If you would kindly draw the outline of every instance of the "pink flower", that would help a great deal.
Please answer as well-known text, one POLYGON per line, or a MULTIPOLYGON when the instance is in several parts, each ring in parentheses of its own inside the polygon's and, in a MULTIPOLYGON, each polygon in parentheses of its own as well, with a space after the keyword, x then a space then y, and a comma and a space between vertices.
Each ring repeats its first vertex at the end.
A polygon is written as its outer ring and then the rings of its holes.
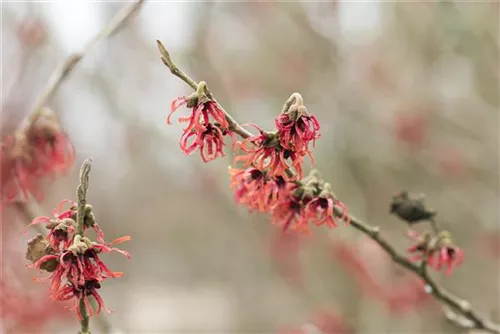
POLYGON ((191 115, 187 117, 179 117, 179 123, 188 123, 187 127, 182 131, 186 132, 190 132, 194 129, 196 133, 196 128, 200 127, 200 124, 206 124, 211 123, 211 119, 212 119, 221 126, 219 127, 224 130, 228 130, 229 124, 226 119, 225 114, 217 102, 211 100, 206 97, 200 98, 196 96, 192 96, 188 97, 179 97, 171 103, 171 111, 167 118, 167 123, 172 125, 171 118, 174 112, 184 105, 187 105, 191 110, 191 115))
POLYGON ((102 309, 109 311, 105 306, 103 300, 98 291, 101 287, 102 282, 109 278, 123 277, 123 273, 111 271, 100 258, 100 254, 116 251, 130 259, 130 254, 112 246, 132 239, 127 236, 116 239, 110 243, 104 243, 104 234, 96 222, 90 206, 85 206, 84 227, 92 227, 97 233, 97 242, 93 242, 85 236, 75 235, 76 208, 72 206, 69 210, 61 212, 63 205, 72 201, 63 201, 54 212, 55 220, 47 217, 40 217, 35 219, 32 224, 47 223, 46 227, 54 230, 64 223, 69 227, 63 235, 62 240, 56 238, 56 233, 49 233, 45 240, 48 246, 44 246, 41 235, 31 241, 29 245, 27 258, 33 261, 32 267, 50 271, 50 275, 36 280, 41 281, 50 281, 49 290, 51 299, 57 301, 74 300, 72 309, 82 318, 78 304, 83 300, 90 315, 94 314, 89 301, 91 295, 97 303, 97 309, 95 314, 99 314, 102 309), (42 247, 37 247, 36 242, 41 243, 42 247))
POLYGON ((171 111, 167 118, 167 123, 171 125, 171 116, 177 109, 183 105, 187 105, 191 110, 191 115, 187 117, 179 117, 179 123, 188 123, 187 127, 183 129, 180 144, 181 150, 186 154, 191 154, 198 148, 203 161, 208 162, 215 159, 220 156, 225 156, 223 149, 225 145, 224 140, 224 136, 230 136, 233 140, 233 150, 236 143, 235 134, 229 129, 229 125, 224 112, 218 104, 204 95, 200 98, 195 94, 188 97, 181 97, 173 101, 171 105, 171 111))
POLYGON ((225 145, 224 140, 224 135, 228 135, 232 137, 234 143, 236 143, 235 133, 227 130, 222 131, 219 126, 210 123, 201 125, 197 129, 190 132, 184 132, 182 135, 180 145, 183 152, 188 155, 192 153, 197 149, 199 149, 203 162, 208 162, 215 159, 220 156, 225 156, 223 149, 225 145), (187 143, 190 139, 194 139, 191 143, 187 143))
POLYGON ((335 205, 339 206, 343 212, 342 216, 338 221, 346 221, 347 226, 350 222, 350 218, 348 214, 348 210, 346 206, 340 201, 333 197, 330 192, 325 192, 325 194, 318 196, 314 198, 308 202, 305 208, 305 214, 308 221, 313 221, 318 226, 325 224, 329 227, 336 227, 337 225, 335 221, 335 213, 334 209, 335 205))
POLYGON ((241 169, 229 168, 229 172, 231 176, 231 187, 235 193, 235 199, 237 203, 248 207, 250 211, 257 210, 261 212, 266 212, 272 209, 277 203, 281 192, 285 190, 285 182, 281 177, 273 178, 258 169, 250 167, 244 170, 241 169))
POLYGON ((25 200, 32 196, 39 201, 43 199, 43 192, 39 183, 42 178, 48 177, 53 180, 56 174, 66 174, 73 164, 75 157, 74 149, 66 134, 60 128, 51 112, 45 111, 33 125, 26 129, 18 130, 15 135, 3 138, 0 160, 1 169, 0 180, 2 193, 0 206, 11 203, 17 200, 25 200))
POLYGON ((305 234, 310 234, 308 227, 308 221, 304 210, 304 206, 300 197, 296 195, 296 190, 298 190, 298 186, 291 183, 287 183, 287 190, 277 204, 273 209, 271 213, 271 218, 273 223, 281 227, 284 232, 288 230, 288 229, 297 230, 305 234))
POLYGON ((276 127, 279 132, 280 143, 283 148, 297 152, 305 151, 310 151, 308 146, 311 141, 315 147, 315 140, 320 137, 319 130, 320 130, 320 126, 315 116, 309 114, 305 108, 300 108, 301 112, 295 110, 295 112, 283 113, 276 117, 275 122, 276 127))
POLYGON ((408 248, 408 252, 414 254, 409 260, 412 261, 421 261, 426 258, 429 267, 439 271, 444 267, 446 267, 446 275, 451 275, 454 268, 458 267, 463 261, 464 254, 462 250, 452 242, 450 233, 447 231, 441 231, 437 236, 432 237, 428 234, 421 234, 410 230, 406 235, 417 242, 408 248))
POLYGON ((245 168, 253 166, 261 170, 265 170, 271 177, 282 177, 287 181, 294 181, 303 177, 302 164, 304 159, 304 155, 308 154, 313 161, 313 158, 308 151, 297 152, 285 149, 280 145, 277 133, 266 133, 256 125, 250 124, 259 131, 258 135, 252 136, 245 139, 240 143, 240 149, 246 154, 235 157, 235 161, 242 161, 245 168), (295 169, 295 174, 291 177, 287 174, 286 169, 295 169), (290 158, 291 164, 286 161, 290 158))

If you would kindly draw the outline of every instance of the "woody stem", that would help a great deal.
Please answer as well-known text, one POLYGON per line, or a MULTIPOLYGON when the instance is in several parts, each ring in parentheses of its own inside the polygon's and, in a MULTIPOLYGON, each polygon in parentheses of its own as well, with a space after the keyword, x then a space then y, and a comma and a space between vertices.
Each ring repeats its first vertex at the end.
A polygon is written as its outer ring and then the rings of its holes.
MULTIPOLYGON (((472 325, 467 329, 477 329, 487 331, 487 332, 500 334, 500 325, 480 317, 466 300, 462 299, 448 291, 436 283, 429 275, 427 271, 425 262, 420 265, 410 262, 405 255, 400 254, 381 234, 379 226, 373 226, 362 221, 349 214, 350 225, 354 228, 368 236, 378 244, 392 259, 392 261, 402 266, 419 276, 426 284, 429 289, 432 296, 443 304, 448 306, 462 316, 471 321, 472 325)), ((171 73, 178 77, 196 91, 199 86, 189 76, 177 67, 170 57, 169 53, 160 41, 157 41, 163 63, 170 69, 171 73)), ((252 134, 243 128, 221 107, 228 121, 230 130, 244 138, 252 137, 252 134)), ((339 217, 343 217, 343 210, 336 206, 334 212, 335 216, 339 217)), ((296 99, 298 95, 293 95, 285 104, 284 109, 296 99)), ((431 220, 431 225, 437 234, 438 229, 435 220, 431 220)), ((287 170, 287 175, 294 175, 293 171, 287 170)))
MULTIPOLYGON (((92 158, 87 158, 82 164, 80 171, 80 182, 77 188, 77 197, 78 201, 77 216, 77 226, 76 235, 83 236, 84 230, 84 223, 85 207, 87 203, 87 192, 89 184, 89 176, 91 169, 92 158)), ((80 313, 82 317, 81 324, 81 329, 80 334, 90 334, 89 327, 89 318, 86 306, 84 301, 85 295, 80 299, 79 306, 80 313)))

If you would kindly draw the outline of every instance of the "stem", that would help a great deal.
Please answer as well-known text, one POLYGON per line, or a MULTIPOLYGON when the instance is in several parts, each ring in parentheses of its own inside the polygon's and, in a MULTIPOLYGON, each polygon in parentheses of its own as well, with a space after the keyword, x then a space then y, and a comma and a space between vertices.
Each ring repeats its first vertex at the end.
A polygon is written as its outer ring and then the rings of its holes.
POLYGON ((79 303, 79 309, 82 316, 81 325, 81 329, 79 333, 80 334, 91 334, 89 328, 89 322, 90 318, 89 318, 85 304, 84 299, 81 299, 79 303))
POLYGON ((430 224, 434 233, 434 235, 438 235, 439 231, 439 229, 437 225, 437 223, 434 218, 430 218, 430 224))
MULTIPOLYGON (((399 254, 395 248, 385 239, 380 234, 380 228, 377 226, 372 226, 365 223, 353 216, 349 215, 351 226, 363 233, 379 244, 382 248, 392 259, 392 261, 411 271, 420 277, 428 286, 433 297, 442 303, 448 306, 472 322, 471 328, 487 331, 487 332, 500 334, 500 326, 481 317, 473 310, 469 302, 458 297, 437 284, 429 275, 426 269, 426 263, 418 265, 409 261, 403 254, 399 254)), ((175 65, 166 49, 160 41, 157 41, 163 63, 170 69, 171 73, 178 77, 196 91, 199 85, 175 65)), ((243 128, 223 109, 224 112, 232 130, 243 138, 247 138, 253 135, 243 128)), ((343 213, 340 207, 335 207, 335 216, 342 217, 343 213)), ((438 231, 435 221, 430 220, 434 230, 438 231)), ((294 175, 293 171, 287 170, 287 175, 294 175)), ((291 97, 284 106, 291 102, 291 97)))
MULTIPOLYGON (((77 197, 78 201, 77 216, 77 224, 76 235, 83 236, 84 230, 84 223, 85 207, 87 203, 87 192, 89 184, 89 175, 91 170, 92 158, 87 158, 82 164, 80 171, 80 182, 77 188, 77 197)), ((90 321, 85 303, 83 298, 81 298, 79 304, 79 309, 82 317, 81 324, 81 329, 80 334, 90 334, 89 327, 89 321, 90 321)))
POLYGON ((82 164, 80 171, 80 183, 77 187, 77 197, 78 201, 77 216, 77 227, 76 234, 82 236, 84 231, 84 214, 85 208, 87 201, 86 197, 89 184, 89 175, 91 170, 92 158, 87 158, 82 164))

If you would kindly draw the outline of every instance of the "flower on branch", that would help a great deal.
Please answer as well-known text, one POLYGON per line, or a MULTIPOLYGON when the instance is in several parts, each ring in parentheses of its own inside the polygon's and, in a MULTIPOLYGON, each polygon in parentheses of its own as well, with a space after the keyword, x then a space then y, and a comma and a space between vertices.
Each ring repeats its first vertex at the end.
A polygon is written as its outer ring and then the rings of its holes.
POLYGON ((286 191, 286 183, 282 177, 269 177, 266 172, 263 172, 256 168, 251 167, 243 170, 229 167, 229 172, 231 176, 231 187, 235 194, 235 199, 237 203, 248 207, 250 211, 256 210, 262 212, 267 212, 273 208, 277 204, 282 192, 286 191))
POLYGON ((305 214, 308 220, 312 220, 318 226, 325 224, 329 227, 336 227, 337 225, 335 219, 335 206, 338 206, 342 210, 342 215, 339 220, 342 221, 346 220, 346 225, 350 224, 350 220, 347 207, 333 195, 330 184, 326 183, 323 190, 319 195, 308 202, 305 208, 305 214))
POLYGON ((225 156, 223 151, 224 141, 224 136, 230 136, 233 141, 233 149, 236 142, 235 134, 229 128, 229 124, 226 118, 225 113, 217 102, 206 93, 206 84, 203 82, 198 85, 199 87, 196 93, 186 97, 179 97, 171 103, 171 111, 167 118, 167 123, 172 124, 171 118, 174 112, 184 105, 191 110, 191 115, 178 118, 180 123, 187 123, 187 125, 183 130, 180 142, 180 147, 185 154, 191 154, 198 148, 202 158, 205 163, 215 159, 220 156, 225 156))
POLYGON ((287 182, 287 190, 273 209, 271 213, 273 222, 282 227, 284 231, 289 228, 300 231, 306 234, 310 234, 309 227, 311 223, 317 226, 325 225, 331 228, 337 227, 335 206, 339 208, 342 214, 339 220, 344 221, 349 224, 348 208, 336 198, 332 191, 330 184, 324 182, 316 170, 312 170, 310 174, 299 184, 287 182))
POLYGON ((93 228, 97 235, 97 242, 93 242, 88 238, 75 233, 76 225, 76 216, 77 210, 74 202, 66 200, 61 202, 58 208, 54 210, 54 218, 44 217, 35 218, 31 224, 45 223, 50 232, 44 239, 41 235, 30 241, 26 258, 33 263, 29 266, 50 272, 49 276, 35 279, 39 281, 50 281, 50 299, 57 301, 75 300, 71 308, 82 320, 82 316, 79 306, 82 299, 91 316, 93 313, 89 301, 91 295, 97 303, 96 316, 103 309, 110 312, 105 306, 103 300, 98 291, 102 282, 108 278, 122 277, 123 273, 111 271, 99 257, 101 253, 108 253, 115 250, 130 259, 130 254, 112 246, 116 244, 130 240, 129 236, 119 238, 110 243, 104 243, 104 234, 96 222, 90 205, 86 206, 84 212, 84 229, 93 228), (62 206, 66 203, 72 204, 71 209, 62 211, 62 206))
POLYGON ((75 157, 74 148, 66 135, 61 129, 53 112, 44 108, 34 123, 26 128, 18 129, 14 135, 5 137, 2 141, 2 149, 0 158, 1 170, 1 185, 2 191, 0 207, 20 199, 25 200, 32 196, 39 201, 43 199, 43 193, 38 182, 45 177, 49 177, 53 180, 57 173, 66 174, 73 164, 75 157))
POLYGON ((315 140, 320 137, 319 131, 320 127, 319 123, 316 118, 308 113, 306 107, 302 105, 293 105, 286 111, 281 113, 275 120, 275 124, 279 134, 280 143, 283 148, 297 152, 309 151, 309 143, 312 141, 314 148, 315 144, 315 140))
POLYGON ((191 132, 183 132, 180 143, 181 149, 184 153, 188 155, 192 153, 198 148, 201 156, 201 157, 204 162, 208 162, 215 159, 220 156, 225 156, 223 149, 225 145, 224 140, 224 135, 231 135, 234 144, 236 141, 235 135, 230 131, 221 129, 218 123, 215 124, 209 123, 207 124, 203 124, 196 130, 191 130, 191 132), (192 142, 188 141, 192 138, 192 142))
POLYGON ((234 161, 240 161, 244 163, 244 168, 254 166, 262 170, 266 170, 270 177, 282 177, 287 181, 294 181, 303 178, 302 164, 304 159, 304 155, 308 154, 313 161, 312 155, 307 151, 297 152, 285 149, 280 144, 278 132, 268 133, 264 131, 255 124, 248 124, 254 127, 259 131, 258 135, 251 136, 243 140, 240 144, 240 149, 245 153, 236 157, 234 161), (293 168, 295 172, 293 176, 288 175, 286 171, 293 168), (290 158, 291 164, 286 161, 290 158))
POLYGON ((446 269, 446 275, 451 275, 453 270, 463 262, 464 255, 462 250, 452 242, 451 234, 447 231, 440 231, 437 236, 432 236, 428 233, 420 234, 417 232, 411 230, 407 232, 407 236, 415 241, 415 244, 408 248, 408 252, 414 255, 409 260, 414 262, 426 260, 429 267, 430 267, 438 271, 445 267, 446 269))

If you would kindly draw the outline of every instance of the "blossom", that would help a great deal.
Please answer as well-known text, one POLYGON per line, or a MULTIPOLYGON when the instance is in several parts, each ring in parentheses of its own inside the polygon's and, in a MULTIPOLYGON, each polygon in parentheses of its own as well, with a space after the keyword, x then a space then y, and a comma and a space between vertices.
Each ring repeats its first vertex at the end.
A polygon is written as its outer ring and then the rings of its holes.
POLYGON ((309 150, 308 146, 311 141, 315 147, 315 140, 320 137, 319 131, 320 129, 320 125, 315 116, 309 114, 304 106, 297 108, 291 109, 287 112, 283 113, 276 117, 275 122, 276 127, 279 132, 279 137, 281 146, 286 149, 298 152, 305 150, 309 150))
POLYGON ((2 248, 1 252, 2 256, 0 263, 0 270, 2 274, 0 276, 0 318, 2 330, 9 333, 45 333, 49 332, 49 325, 54 322, 61 324, 68 321, 67 313, 64 309, 64 303, 47 303, 46 299, 47 295, 45 289, 41 286, 32 284, 32 278, 23 266, 18 265, 23 262, 24 255, 23 250, 19 247, 18 236, 22 230, 21 225, 21 221, 17 221, 19 217, 9 210, 5 210, 2 214, 2 219, 11 223, 3 225, 1 237, 2 248), (13 224, 13 222, 17 222, 20 224, 13 224))
POLYGON ((167 118, 167 123, 172 125, 171 118, 174 112, 179 108, 184 105, 191 109, 191 115, 186 117, 179 117, 179 123, 188 123, 184 129, 180 141, 180 146, 182 151, 186 154, 191 154, 198 148, 203 161, 208 162, 215 159, 220 156, 225 156, 223 149, 225 145, 224 140, 224 136, 230 136, 233 141, 233 149, 236 142, 235 134, 229 128, 229 122, 227 121, 225 113, 217 102, 209 98, 204 94, 199 95, 196 93, 188 97, 180 97, 173 101, 171 105, 171 111, 167 118))
POLYGON ((279 177, 270 177, 264 172, 256 168, 251 167, 246 169, 238 169, 229 167, 229 172, 231 176, 231 187, 235 193, 235 199, 237 203, 247 206, 250 211, 257 210, 261 212, 266 212, 272 209, 277 203, 281 192, 285 190, 285 182, 283 178, 279 177))
POLYGON ((123 277, 123 273, 110 270, 106 264, 100 259, 100 254, 115 251, 130 259, 130 253, 114 247, 114 245, 131 240, 129 236, 118 238, 110 243, 104 243, 104 234, 96 222, 90 205, 86 206, 84 212, 84 229, 91 227, 97 232, 97 242, 92 241, 86 237, 75 233, 76 206, 72 205, 69 210, 61 209, 65 203, 75 204, 67 200, 62 202, 54 212, 54 218, 42 217, 36 218, 31 225, 39 223, 46 223, 46 227, 53 230, 43 239, 41 235, 29 242, 27 257, 33 263, 29 266, 50 272, 49 276, 35 279, 39 281, 49 281, 49 291, 50 299, 57 301, 64 301, 73 300, 72 310, 76 312, 80 319, 82 318, 79 306, 81 301, 83 301, 90 316, 94 314, 89 301, 90 295, 94 298, 97 304, 96 316, 103 309, 109 312, 99 292, 102 282, 109 278, 123 277), (67 230, 59 228, 62 224, 66 224, 67 230), (56 228, 60 230, 59 234, 52 233, 56 228), (55 236, 62 236, 62 241, 55 236))
POLYGON ((205 96, 199 97, 194 95, 187 97, 179 97, 171 103, 171 111, 167 117, 167 124, 172 124, 171 118, 174 112, 184 105, 191 109, 191 115, 187 117, 179 117, 179 123, 188 123, 187 127, 182 131, 186 132, 190 132, 200 127, 200 124, 206 124, 210 123, 210 118, 212 118, 219 124, 221 129, 226 130, 229 128, 229 124, 225 117, 225 113, 217 102, 212 100, 205 96))
POLYGON ((51 111, 44 110, 36 121, 25 129, 18 130, 14 135, 3 138, 0 160, 1 170, 0 176, 1 180, 1 204, 9 204, 19 199, 25 200, 32 196, 39 201, 43 199, 43 193, 38 182, 46 176, 53 180, 56 174, 66 174, 74 162, 75 156, 74 148, 66 135, 60 128, 51 111))
POLYGON ((313 161, 313 159, 308 151, 297 152, 285 149, 280 144, 277 132, 271 133, 264 132, 261 128, 254 124, 250 124, 258 130, 259 134, 244 139, 240 144, 240 148, 245 154, 236 157, 234 161, 239 161, 243 162, 245 168, 252 165, 261 170, 266 170, 269 175, 275 177, 281 176, 287 181, 293 181, 302 178, 303 174, 302 169, 303 158, 307 153, 313 161), (287 170, 294 167, 296 173, 292 176, 288 175, 287 170), (287 159, 291 159, 291 165, 287 164, 287 159))
POLYGON ((426 259, 428 266, 438 271, 439 271, 444 267, 446 267, 446 275, 451 275, 454 268, 458 267, 463 261, 464 254, 462 250, 457 246, 453 244, 450 233, 447 231, 441 231, 437 236, 433 237, 426 233, 420 234, 411 230, 406 235, 417 242, 408 248, 408 252, 414 254, 409 260, 412 261, 421 261, 426 259))
POLYGON ((307 219, 305 215, 304 208, 301 197, 297 193, 299 187, 294 184, 288 183, 286 195, 280 199, 278 203, 273 209, 271 213, 271 219, 273 223, 281 227, 284 232, 291 228, 293 230, 299 230, 305 234, 309 234, 307 219))
POLYGON ((306 220, 313 221, 318 226, 325 224, 329 227, 336 227, 337 225, 334 218, 335 214, 335 205, 339 206, 342 211, 342 216, 340 217, 340 221, 345 220, 347 225, 350 223, 350 218, 348 214, 348 210, 346 206, 332 195, 329 184, 325 184, 325 190, 323 190, 321 194, 314 198, 309 201, 306 206, 305 209, 306 220))
MULTIPOLYGON (((76 202, 69 200, 62 200, 59 204, 57 208, 53 210, 54 219, 46 216, 37 217, 25 228, 25 233, 30 226, 38 224, 46 224, 46 228, 50 230, 49 234, 46 237, 51 247, 56 250, 61 249, 59 248, 65 249, 70 246, 75 235, 76 227, 76 221, 77 209, 76 202), (63 209, 65 204, 70 204, 70 209, 63 209)), ((91 206, 87 205, 84 212, 84 231, 90 227, 95 231, 98 242, 104 243, 104 235, 99 225, 94 220, 91 206)))
POLYGON ((203 124, 199 127, 188 132, 183 132, 180 143, 181 149, 184 153, 188 155, 192 153, 197 149, 199 149, 203 162, 208 162, 215 159, 220 156, 225 156, 223 149, 225 145, 224 140, 224 135, 227 134, 231 136, 234 144, 237 141, 233 132, 227 130, 223 130, 217 125, 210 123, 206 124, 203 124), (192 143, 187 142, 191 139, 193 139, 192 143))

